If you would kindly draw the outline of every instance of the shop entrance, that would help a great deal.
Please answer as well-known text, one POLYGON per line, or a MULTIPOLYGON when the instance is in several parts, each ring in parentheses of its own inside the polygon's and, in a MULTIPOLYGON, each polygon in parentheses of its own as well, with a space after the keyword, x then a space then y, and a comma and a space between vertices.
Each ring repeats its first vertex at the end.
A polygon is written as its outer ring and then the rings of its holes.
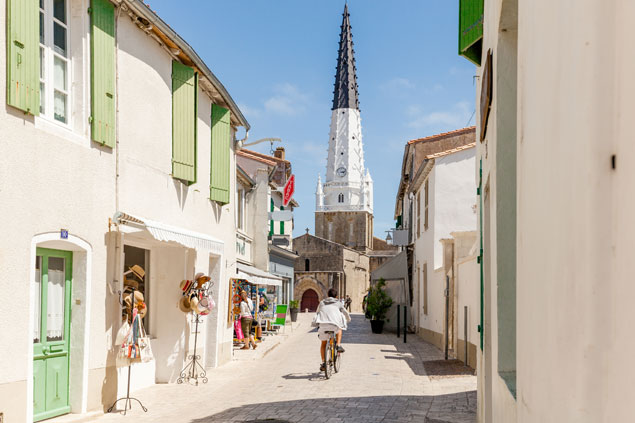
POLYGON ((301 310, 303 311, 307 309, 311 312, 316 312, 319 304, 318 293, 312 289, 308 289, 302 294, 301 305, 301 310))
POLYGON ((41 248, 37 248, 34 289, 35 293, 33 345, 34 349, 33 377, 34 381, 33 410, 34 422, 70 412, 69 395, 69 361, 70 339, 70 312, 72 269, 72 252, 41 248))

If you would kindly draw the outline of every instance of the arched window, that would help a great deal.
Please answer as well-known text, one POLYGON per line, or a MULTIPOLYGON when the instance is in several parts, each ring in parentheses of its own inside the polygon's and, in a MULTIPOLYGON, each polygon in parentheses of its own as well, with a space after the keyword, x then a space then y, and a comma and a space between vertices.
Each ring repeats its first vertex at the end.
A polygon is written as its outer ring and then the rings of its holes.
POLYGON ((338 196, 338 203, 343 203, 344 201, 344 194, 342 193, 341 192, 338 196))

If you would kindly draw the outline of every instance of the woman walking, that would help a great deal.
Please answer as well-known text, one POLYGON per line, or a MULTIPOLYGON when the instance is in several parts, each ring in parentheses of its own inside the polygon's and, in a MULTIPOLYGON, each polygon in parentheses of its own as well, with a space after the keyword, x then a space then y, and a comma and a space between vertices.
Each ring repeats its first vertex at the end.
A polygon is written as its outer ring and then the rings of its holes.
POLYGON ((247 292, 243 290, 241 293, 242 300, 240 306, 241 327, 245 341, 245 345, 240 349, 249 349, 251 344, 254 350, 257 346, 254 341, 253 335, 251 333, 251 329, 253 322, 252 313, 254 308, 252 300, 248 297, 247 292))

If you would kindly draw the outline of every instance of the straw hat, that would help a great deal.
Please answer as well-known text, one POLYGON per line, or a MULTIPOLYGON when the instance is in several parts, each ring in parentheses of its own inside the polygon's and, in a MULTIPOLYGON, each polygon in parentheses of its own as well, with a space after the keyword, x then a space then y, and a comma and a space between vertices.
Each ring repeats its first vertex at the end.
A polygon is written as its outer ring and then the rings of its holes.
POLYGON ((124 286, 128 286, 133 288, 136 290, 138 289, 139 285, 139 284, 136 280, 132 279, 127 279, 124 275, 124 286))
POLYGON ((204 273, 200 272, 195 275, 194 279, 197 283, 197 288, 201 288, 204 284, 211 280, 212 279, 208 276, 204 275, 204 273))
MULTIPOLYGON (((135 289, 134 294, 134 300, 135 304, 140 302, 144 302, 144 298, 143 293, 135 289)), ((129 307, 131 306, 131 293, 129 292, 125 294, 124 293, 123 299, 124 303, 129 307)))
POLYGON ((190 306, 190 300, 188 296, 182 296, 178 302, 178 306, 181 311, 185 313, 189 313, 191 311, 190 306))
POLYGON ((190 307, 191 311, 197 312, 197 308, 199 303, 199 301, 198 297, 194 295, 195 296, 190 297, 190 307))
POLYGON ((203 297, 198 303, 195 311, 196 313, 201 315, 205 315, 209 314, 210 311, 208 298, 207 297, 203 297))
POLYGON ((182 280, 180 283, 180 288, 184 293, 188 292, 191 288, 193 283, 192 282, 191 280, 182 280))
POLYGON ((145 272, 144 270, 141 266, 137 265, 133 265, 133 266, 129 268, 129 272, 125 272, 128 273, 132 273, 138 278, 142 281, 143 281, 145 276, 145 272))

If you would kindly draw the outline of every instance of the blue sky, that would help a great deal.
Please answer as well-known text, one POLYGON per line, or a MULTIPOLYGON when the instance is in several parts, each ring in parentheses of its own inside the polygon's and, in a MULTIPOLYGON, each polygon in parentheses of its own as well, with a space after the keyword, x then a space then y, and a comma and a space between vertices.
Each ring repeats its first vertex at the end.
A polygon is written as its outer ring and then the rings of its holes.
MULTIPOLYGON (((340 0, 187 0, 147 0, 148 4, 194 48, 228 90, 251 124, 248 142, 267 137, 281 137, 296 177, 296 199, 301 205, 296 210, 294 236, 301 235, 307 226, 313 234, 315 199, 314 193, 318 172, 324 179, 337 51, 344 1, 340 0)), ((348 0, 356 58, 365 160, 374 180, 375 235, 385 239, 385 230, 394 226, 393 213, 404 145, 409 140, 474 124, 474 65, 457 55, 458 0, 348 0)), ((248 148, 265 153, 271 150, 268 142, 248 148)))

